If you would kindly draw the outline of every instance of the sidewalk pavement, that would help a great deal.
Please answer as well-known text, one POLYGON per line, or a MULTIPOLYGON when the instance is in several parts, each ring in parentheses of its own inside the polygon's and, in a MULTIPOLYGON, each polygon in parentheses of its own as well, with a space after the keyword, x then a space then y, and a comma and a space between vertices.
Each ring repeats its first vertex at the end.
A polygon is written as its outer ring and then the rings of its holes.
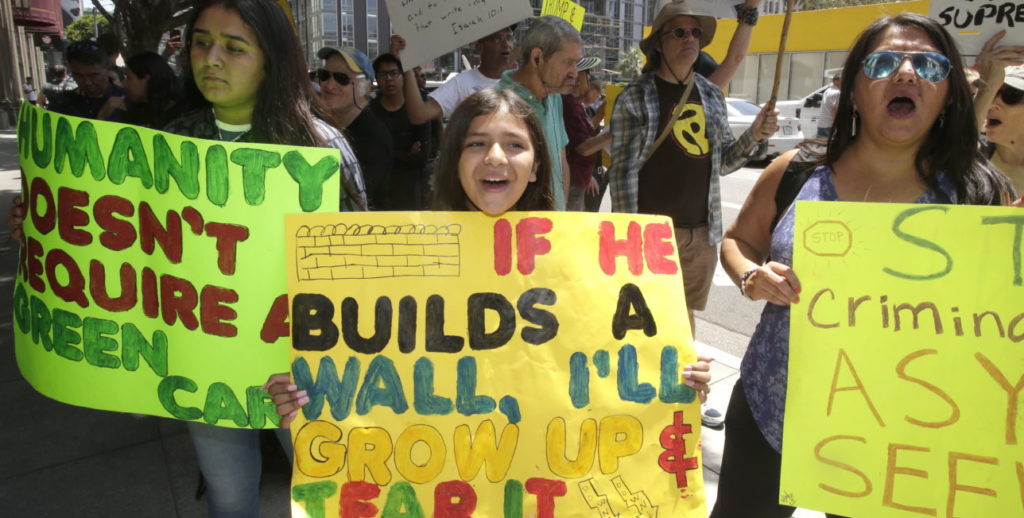
MULTIPOLYGON (((196 498, 199 473, 189 436, 182 421, 81 408, 60 403, 37 393, 19 373, 14 354, 11 298, 17 266, 18 245, 10 239, 8 228, 0 226, 0 415, 4 415, 0 436, 0 508, 5 516, 104 518, 117 517, 191 518, 205 516, 205 502, 196 498)), ((261 512, 262 517, 287 517, 289 512, 288 481, 291 470, 271 438, 266 442, 261 512)), ((14 196, 21 192, 14 130, 0 130, 0 215, 5 222, 14 196)), ((739 371, 739 358, 698 342, 697 352, 715 357, 710 403, 724 413, 739 371)), ((703 440, 706 491, 709 511, 715 501, 724 435, 724 431, 705 429, 703 440)), ((798 510, 794 518, 820 518, 821 513, 798 510)))

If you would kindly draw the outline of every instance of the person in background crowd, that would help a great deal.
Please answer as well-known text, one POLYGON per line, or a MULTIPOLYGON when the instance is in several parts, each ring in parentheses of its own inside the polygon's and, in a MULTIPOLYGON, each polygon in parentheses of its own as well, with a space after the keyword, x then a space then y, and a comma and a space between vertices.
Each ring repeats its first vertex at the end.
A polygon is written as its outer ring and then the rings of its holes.
MULTIPOLYGON (((432 183, 440 146, 440 137, 443 131, 443 122, 441 118, 434 118, 429 121, 430 131, 430 142, 428 152, 428 160, 425 170, 424 181, 421 188, 422 192, 422 206, 430 206, 432 202, 432 194, 433 192, 432 183)), ((427 78, 421 67, 418 66, 413 68, 422 101, 427 101, 429 94, 427 83, 427 78)))
MULTIPOLYGON (((794 198, 798 200, 997 205, 1008 202, 1012 186, 985 161, 972 138, 976 129, 969 88, 954 40, 938 22, 918 14, 906 13, 875 22, 857 38, 844 64, 836 119, 823 156, 794 198)), ((781 452, 788 369, 790 304, 798 301, 801 289, 797 273, 792 269, 794 206, 776 206, 776 193, 796 150, 783 155, 762 172, 722 244, 723 267, 747 298, 767 301, 741 366, 740 380, 735 384, 727 414, 725 446, 717 499, 711 518, 789 517, 794 509, 779 503, 781 452)))
POLYGON ((552 163, 552 192, 555 203, 555 210, 565 210, 569 185, 569 170, 565 156, 565 147, 569 141, 564 122, 561 94, 569 93, 575 85, 577 71, 576 66, 582 57, 582 41, 578 31, 566 20, 550 15, 536 19, 523 37, 521 48, 522 65, 519 69, 506 71, 494 88, 511 90, 530 104, 542 122, 552 163))
POLYGON ((120 38, 112 32, 106 32, 99 35, 96 42, 103 50, 107 56, 108 63, 108 74, 111 82, 118 86, 122 86, 123 77, 118 62, 121 56, 121 52, 122 44, 120 38))
POLYGON ((583 98, 591 91, 589 82, 590 70, 602 63, 599 58, 585 57, 577 65, 577 77, 573 92, 562 96, 563 116, 569 141, 566 152, 566 156, 570 171, 570 186, 567 210, 574 211, 583 211, 586 195, 596 196, 600 190, 599 182, 593 176, 600 157, 600 150, 607 146, 611 140, 610 132, 599 135, 599 129, 592 123, 592 117, 588 115, 583 98))
POLYGON ((163 45, 160 54, 174 72, 176 76, 180 75, 182 68, 180 53, 184 46, 182 39, 182 33, 180 29, 176 28, 170 30, 166 35, 166 39, 163 40, 163 45))
POLYGON ((51 98, 60 96, 69 91, 76 89, 77 85, 73 79, 68 74, 65 65, 54 65, 50 70, 50 74, 51 80, 41 86, 41 90, 37 95, 37 105, 46 108, 51 98))
POLYGON ((828 138, 830 132, 832 127, 836 109, 840 92, 841 73, 836 73, 832 79, 832 84, 825 90, 821 104, 820 112, 817 129, 817 138, 828 138))
MULTIPOLYGON (((418 87, 414 79, 412 70, 406 71, 404 91, 410 120, 413 124, 421 124, 437 118, 447 118, 466 97, 478 91, 495 85, 503 72, 514 66, 513 55, 515 24, 478 40, 475 44, 475 50, 480 59, 480 64, 478 68, 463 71, 429 94, 427 100, 423 101, 414 96, 418 87)), ((399 35, 392 35, 390 42, 390 53, 399 58, 406 45, 406 40, 399 35)))
POLYGON ((1018 192, 1024 193, 1024 65, 1004 67, 1004 80, 998 81, 990 74, 989 87, 999 86, 987 112, 987 119, 985 127, 988 144, 985 149, 986 155, 997 169, 1011 179, 1018 192))
POLYGON ((317 69, 317 78, 321 90, 320 95, 330 112, 336 127, 347 132, 359 160, 366 183, 367 195, 371 210, 387 210, 391 207, 388 197, 388 189, 393 161, 394 148, 387 128, 374 114, 372 110, 367 110, 370 100, 370 89, 375 77, 369 58, 360 51, 347 47, 324 47, 318 51, 317 56, 324 61, 323 68, 317 69))
POLYGON ((1007 32, 1001 31, 987 41, 975 61, 981 84, 975 96, 975 116, 979 126, 984 129, 987 142, 984 146, 985 154, 1001 172, 1009 177, 1019 191, 1024 191, 1024 103, 1021 98, 1024 93, 1024 52, 1024 46, 998 45, 1007 32))
POLYGON ((370 108, 389 131, 394 149, 394 165, 391 171, 388 188, 389 210, 418 210, 422 208, 422 195, 421 188, 424 182, 424 170, 426 165, 430 142, 430 126, 426 124, 412 125, 406 112, 403 86, 404 74, 400 61, 392 54, 386 53, 378 56, 373 62, 374 73, 377 79, 380 95, 371 101, 370 108))
MULTIPOLYGON (((582 99, 586 108, 586 112, 593 126, 599 130, 606 127, 604 123, 607 111, 605 101, 603 83, 588 76, 589 87, 582 99)), ((588 212, 599 212, 601 203, 608 186, 608 177, 606 169, 602 162, 606 154, 599 151, 592 177, 598 185, 598 190, 595 194, 591 191, 585 193, 584 210, 588 212)))
MULTIPOLYGON (((714 37, 717 25, 714 17, 699 14, 683 0, 663 2, 650 34, 640 45, 648 60, 642 76, 628 85, 618 97, 612 119, 612 164, 609 171, 613 211, 672 216, 684 282, 687 310, 691 330, 695 329, 694 312, 705 308, 717 262, 717 245, 722 239, 719 176, 731 173, 765 149, 765 142, 777 129, 777 112, 768 104, 757 116, 749 129, 736 139, 729 128, 725 100, 720 89, 694 69, 701 48, 706 47, 714 37)), ((702 421, 707 427, 720 427, 723 421, 722 413, 711 407, 703 406, 702 421)), ((756 24, 758 10, 741 5, 737 9, 740 26, 756 24)))
POLYGON ((126 61, 125 80, 122 85, 127 92, 127 104, 124 97, 111 96, 96 117, 102 119, 114 118, 123 122, 155 129, 161 129, 177 116, 180 109, 179 83, 172 69, 160 55, 154 52, 147 51, 134 55, 126 61))
MULTIPOLYGON (((479 211, 490 216, 499 216, 510 210, 521 211, 544 211, 553 209, 553 199, 550 189, 551 183, 547 176, 551 175, 550 153, 546 151, 542 126, 531 105, 509 90, 486 89, 472 95, 456 108, 444 136, 435 184, 438 190, 434 209, 450 211, 479 211)), ((309 402, 308 394, 292 383, 290 373, 273 374, 263 386, 271 395, 281 418, 280 427, 289 428, 300 408, 309 402)), ((705 400, 711 377, 708 357, 699 357, 698 362, 685 366, 682 376, 685 384, 696 391, 701 401, 705 400)))
POLYGON ((108 57, 101 47, 91 40, 82 40, 68 45, 65 55, 71 70, 71 74, 78 86, 73 90, 62 92, 53 91, 47 94, 48 100, 48 109, 65 115, 96 119, 100 110, 111 97, 123 97, 128 94, 124 89, 110 82, 109 77, 108 57))
POLYGON ((25 78, 25 82, 22 86, 24 97, 25 100, 33 104, 37 104, 37 93, 35 85, 33 83, 33 79, 30 75, 25 78))

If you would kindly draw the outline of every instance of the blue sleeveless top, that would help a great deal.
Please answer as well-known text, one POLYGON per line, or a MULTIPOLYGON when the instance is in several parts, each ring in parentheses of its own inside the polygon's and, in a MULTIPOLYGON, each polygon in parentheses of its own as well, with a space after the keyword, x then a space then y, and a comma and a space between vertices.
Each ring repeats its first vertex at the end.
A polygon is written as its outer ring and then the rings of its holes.
MULTIPOLYGON (((774 449, 781 452, 784 411, 787 385, 790 307, 776 305, 769 302, 765 304, 762 314, 741 364, 741 377, 745 393, 752 413, 763 435, 774 449)), ((791 204, 780 219, 771 237, 770 260, 791 266, 793 255, 794 205, 791 204)), ((834 174, 830 167, 820 166, 810 176, 795 199, 814 201, 838 201, 834 182, 834 174)), ((936 178, 942 193, 930 188, 917 199, 914 203, 931 204, 956 202, 956 188, 946 173, 939 173, 936 178)))

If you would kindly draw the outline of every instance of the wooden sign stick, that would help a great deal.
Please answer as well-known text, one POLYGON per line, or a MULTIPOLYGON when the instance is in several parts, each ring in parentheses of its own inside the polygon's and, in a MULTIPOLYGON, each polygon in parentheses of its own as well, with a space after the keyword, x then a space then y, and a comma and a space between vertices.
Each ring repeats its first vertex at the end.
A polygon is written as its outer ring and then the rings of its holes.
POLYGON ((788 0, 787 7, 782 30, 773 83, 772 93, 768 103, 774 108, 776 102, 777 102, 780 85, 786 46, 791 21, 794 8, 795 0, 788 0))

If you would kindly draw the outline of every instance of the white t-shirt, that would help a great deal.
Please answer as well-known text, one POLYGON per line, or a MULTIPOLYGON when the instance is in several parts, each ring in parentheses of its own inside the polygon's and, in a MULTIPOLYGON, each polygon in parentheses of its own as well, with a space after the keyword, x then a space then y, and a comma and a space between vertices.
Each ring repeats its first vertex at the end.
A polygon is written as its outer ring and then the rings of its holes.
POLYGON ((818 123, 818 128, 831 128, 833 124, 839 98, 840 89, 832 85, 824 93, 818 123))
POLYGON ((474 68, 460 73, 428 95, 438 103, 442 110, 443 117, 448 118, 457 106, 465 99, 477 91, 494 86, 498 80, 489 78, 482 74, 478 69, 474 68))
POLYGON ((26 97, 29 102, 35 103, 37 99, 36 91, 35 90, 34 85, 27 83, 23 84, 23 92, 25 93, 26 97))

